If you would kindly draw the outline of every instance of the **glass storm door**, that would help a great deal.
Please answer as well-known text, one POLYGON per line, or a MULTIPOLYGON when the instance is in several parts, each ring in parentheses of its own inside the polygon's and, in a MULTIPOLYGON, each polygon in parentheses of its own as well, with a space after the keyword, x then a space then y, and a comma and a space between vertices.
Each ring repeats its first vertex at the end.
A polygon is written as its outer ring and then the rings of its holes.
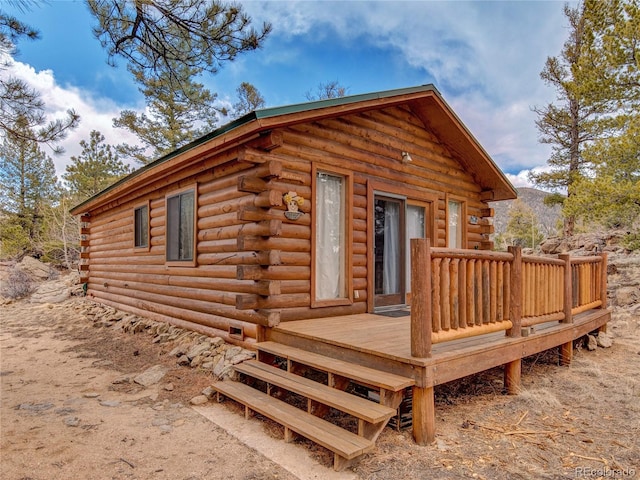
POLYGON ((376 307, 405 304, 405 205, 403 200, 399 199, 380 196, 376 196, 374 200, 375 219, 374 234, 374 253, 375 299, 374 303, 376 307))
POLYGON ((407 295, 406 302, 410 304, 411 292, 411 253, 410 240, 414 238, 425 238, 426 230, 426 211, 424 206, 407 204, 406 211, 406 253, 405 257, 406 273, 406 284, 407 295))

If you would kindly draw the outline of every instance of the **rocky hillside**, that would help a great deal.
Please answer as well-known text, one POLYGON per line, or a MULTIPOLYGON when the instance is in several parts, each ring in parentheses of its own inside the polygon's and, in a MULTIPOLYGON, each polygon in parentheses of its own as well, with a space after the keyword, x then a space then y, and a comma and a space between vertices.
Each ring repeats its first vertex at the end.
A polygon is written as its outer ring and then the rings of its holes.
MULTIPOLYGON (((549 207, 544 204, 544 199, 549 193, 532 188, 518 188, 518 198, 526 205, 533 210, 539 220, 539 227, 541 232, 547 237, 554 235, 557 230, 557 225, 560 218, 560 206, 549 207)), ((508 219, 509 211, 515 200, 505 200, 507 201, 492 202, 491 206, 495 211, 494 220, 495 234, 499 234, 505 231, 508 219)))
POLYGON ((636 315, 640 314, 640 252, 628 252, 620 242, 626 232, 622 231, 610 231, 605 233, 593 233, 576 235, 568 239, 560 237, 551 237, 545 240, 539 247, 539 253, 553 255, 567 252, 573 256, 585 256, 594 255, 604 252, 608 254, 608 293, 610 306, 628 309, 630 314, 636 315))

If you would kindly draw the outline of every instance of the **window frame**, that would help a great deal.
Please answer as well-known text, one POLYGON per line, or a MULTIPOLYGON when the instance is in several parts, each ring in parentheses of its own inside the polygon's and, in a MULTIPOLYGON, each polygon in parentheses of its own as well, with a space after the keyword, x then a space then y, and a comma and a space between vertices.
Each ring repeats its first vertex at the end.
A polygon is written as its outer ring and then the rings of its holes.
MULTIPOLYGON (((197 266, 197 241, 198 229, 197 225, 198 193, 197 184, 192 184, 179 189, 171 191, 165 195, 165 264, 168 266, 197 266), (171 235, 169 229, 169 203, 170 199, 183 195, 189 192, 193 192, 193 222, 192 245, 192 250, 193 254, 191 259, 169 259, 169 244, 171 235)), ((178 243, 179 241, 179 232, 178 234, 178 243)))
POLYGON ((150 211, 150 202, 147 200, 146 202, 137 204, 133 208, 133 245, 135 253, 145 253, 150 251, 151 241, 150 211), (138 235, 137 234, 138 224, 136 216, 136 212, 143 208, 146 208, 146 224, 147 228, 146 232, 147 234, 146 245, 136 245, 138 235))
POLYGON ((313 205, 311 209, 311 276, 310 280, 311 296, 311 308, 349 305, 353 304, 353 246, 353 201, 353 175, 351 171, 324 165, 312 164, 312 197, 313 205), (345 274, 344 283, 345 297, 330 299, 317 299, 316 294, 317 276, 318 272, 316 267, 317 255, 318 233, 316 225, 318 212, 316 207, 318 190, 317 183, 318 172, 344 178, 344 238, 345 250, 343 267, 345 274))
POLYGON ((455 195, 445 194, 445 244, 447 248, 467 249, 468 222, 467 217, 467 204, 466 199, 455 195), (450 230, 450 220, 449 206, 450 202, 458 203, 460 208, 459 215, 459 220, 458 224, 460 245, 453 247, 449 247, 451 233, 450 230))

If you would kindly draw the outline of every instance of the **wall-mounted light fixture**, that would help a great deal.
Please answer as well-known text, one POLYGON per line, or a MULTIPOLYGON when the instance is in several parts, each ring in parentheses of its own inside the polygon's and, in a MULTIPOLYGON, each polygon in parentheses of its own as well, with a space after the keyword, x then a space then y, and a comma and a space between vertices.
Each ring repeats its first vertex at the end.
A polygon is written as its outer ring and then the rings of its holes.
POLYGON ((404 150, 401 154, 402 159, 402 163, 407 164, 412 162, 412 159, 409 153, 405 151, 404 150))

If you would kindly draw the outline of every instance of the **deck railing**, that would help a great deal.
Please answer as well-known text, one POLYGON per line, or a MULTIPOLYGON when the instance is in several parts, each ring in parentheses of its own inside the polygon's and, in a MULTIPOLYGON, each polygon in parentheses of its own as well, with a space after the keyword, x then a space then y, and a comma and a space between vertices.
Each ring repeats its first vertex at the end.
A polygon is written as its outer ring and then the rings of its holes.
POLYGON ((413 356, 424 357, 430 354, 432 344, 501 331, 513 337, 521 336, 522 328, 550 321, 572 322, 572 316, 593 308, 606 308, 606 255, 571 258, 567 255, 561 255, 557 258, 528 256, 522 256, 520 247, 511 247, 508 252, 431 248, 428 239, 411 239, 412 273, 411 347, 413 356))
POLYGON ((574 315, 593 308, 606 307, 606 290, 607 286, 606 269, 606 262, 601 261, 601 257, 581 257, 571 259, 571 297, 572 301, 571 306, 571 313, 574 315))
POLYGON ((433 343, 484 333, 510 329, 512 325, 509 319, 512 254, 486 251, 470 251, 432 248, 430 254, 432 286, 431 291, 432 316, 431 321, 433 343))
POLYGON ((564 302, 564 285, 566 261, 562 259, 527 256, 522 256, 522 287, 521 292, 522 312, 521 325, 525 327, 554 320, 561 320, 565 319, 564 302))

